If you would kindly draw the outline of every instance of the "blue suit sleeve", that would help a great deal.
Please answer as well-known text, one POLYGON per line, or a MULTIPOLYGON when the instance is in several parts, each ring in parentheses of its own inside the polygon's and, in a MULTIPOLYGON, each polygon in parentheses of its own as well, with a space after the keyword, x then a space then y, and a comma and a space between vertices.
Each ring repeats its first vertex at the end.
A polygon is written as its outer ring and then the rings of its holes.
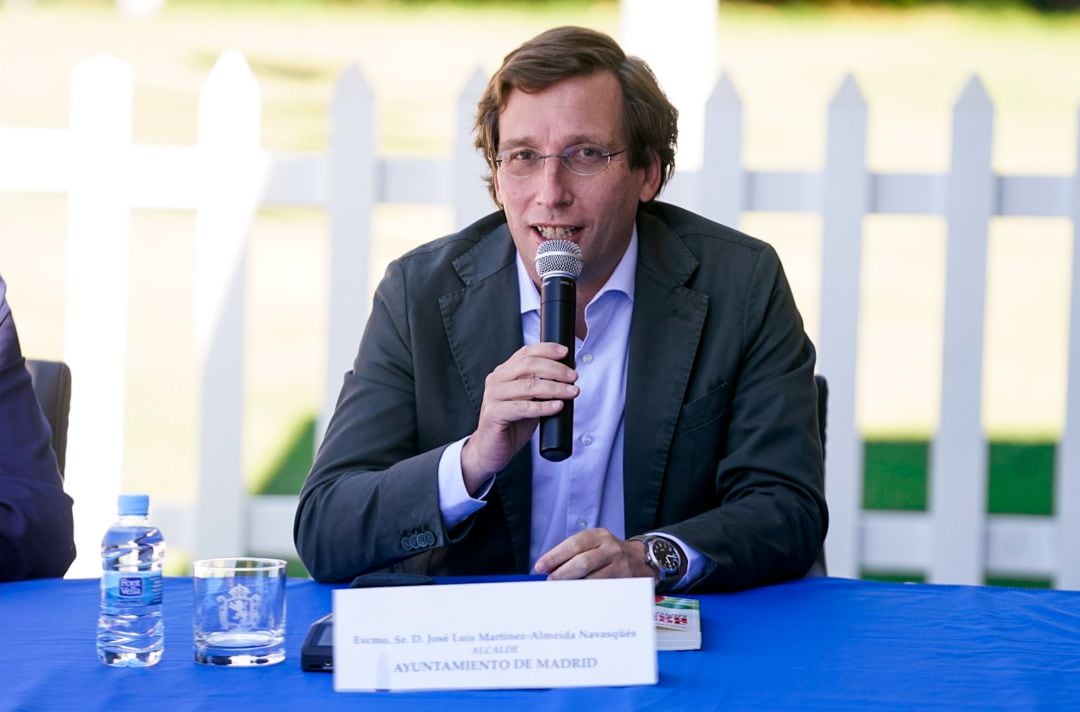
POLYGON ((35 396, 20 348, 13 318, 6 300, 6 285, 0 277, 0 581, 62 576, 74 558, 72 500, 64 491, 55 453, 51 446, 51 432, 35 396))

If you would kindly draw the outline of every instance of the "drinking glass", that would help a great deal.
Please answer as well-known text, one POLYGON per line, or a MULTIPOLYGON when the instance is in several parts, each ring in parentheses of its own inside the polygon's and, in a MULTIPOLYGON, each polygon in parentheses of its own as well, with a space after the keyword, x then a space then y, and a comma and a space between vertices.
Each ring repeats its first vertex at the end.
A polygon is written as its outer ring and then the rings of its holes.
POLYGON ((284 660, 286 562, 278 559, 235 557, 199 560, 193 563, 194 603, 193 607, 194 653, 196 662, 213 665, 250 666, 275 664, 284 660))

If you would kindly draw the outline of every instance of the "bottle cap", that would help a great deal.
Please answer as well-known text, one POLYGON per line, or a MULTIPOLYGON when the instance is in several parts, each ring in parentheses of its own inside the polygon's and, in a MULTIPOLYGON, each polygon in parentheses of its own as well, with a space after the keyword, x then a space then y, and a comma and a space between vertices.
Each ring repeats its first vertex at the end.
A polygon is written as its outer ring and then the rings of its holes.
POLYGON ((118 510, 120 516, 126 516, 139 515, 144 516, 148 514, 149 504, 149 496, 146 494, 121 494, 118 499, 118 510))

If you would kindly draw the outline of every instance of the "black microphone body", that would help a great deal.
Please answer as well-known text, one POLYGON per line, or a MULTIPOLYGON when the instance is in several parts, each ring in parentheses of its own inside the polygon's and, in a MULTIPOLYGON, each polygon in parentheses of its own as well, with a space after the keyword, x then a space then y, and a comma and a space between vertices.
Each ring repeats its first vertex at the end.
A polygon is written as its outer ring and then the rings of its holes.
MULTIPOLYGON (((541 285, 540 342, 555 342, 567 347, 567 355, 560 361, 570 368, 575 368, 576 280, 562 272, 543 278, 541 285)), ((573 437, 573 399, 566 399, 562 410, 557 415, 540 418, 539 449, 541 456, 550 461, 561 461, 571 456, 573 437)))

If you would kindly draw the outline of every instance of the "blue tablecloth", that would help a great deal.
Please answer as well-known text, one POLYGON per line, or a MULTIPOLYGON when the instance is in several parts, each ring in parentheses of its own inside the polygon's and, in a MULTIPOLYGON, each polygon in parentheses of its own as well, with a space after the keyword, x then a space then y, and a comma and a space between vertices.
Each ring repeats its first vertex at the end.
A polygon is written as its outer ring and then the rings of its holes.
POLYGON ((938 709, 1051 708, 1080 710, 1080 592, 1015 590, 1002 588, 891 584, 825 578, 811 579, 734 594, 702 596, 703 650, 659 653, 660 681, 657 686, 547 690, 403 693, 334 693, 330 674, 301 672, 298 652, 309 623, 331 609, 331 586, 290 579, 288 591, 287 659, 283 664, 253 670, 201 666, 192 661, 191 579, 169 578, 165 590, 166 649, 162 663, 150 669, 110 669, 97 662, 94 646, 98 589, 97 580, 50 580, 0 584, 0 710, 98 709, 151 711, 238 709, 416 709, 449 710, 542 708, 592 712, 611 709, 658 710, 687 709, 938 709))

